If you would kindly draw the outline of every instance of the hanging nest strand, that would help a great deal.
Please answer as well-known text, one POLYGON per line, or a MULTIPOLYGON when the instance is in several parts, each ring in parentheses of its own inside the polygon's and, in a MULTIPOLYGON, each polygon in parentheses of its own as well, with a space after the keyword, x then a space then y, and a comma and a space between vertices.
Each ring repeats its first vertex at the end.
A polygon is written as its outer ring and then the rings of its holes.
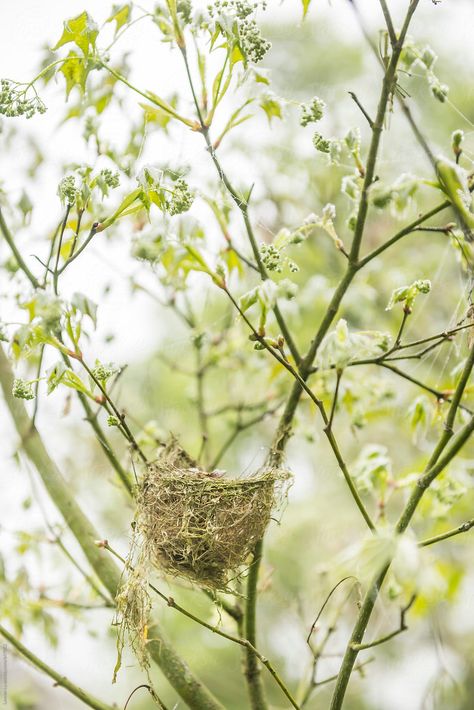
POLYGON ((249 477, 234 479, 226 477, 219 471, 207 472, 201 469, 178 444, 176 440, 172 440, 165 448, 156 462, 149 465, 138 490, 136 528, 142 540, 142 555, 163 571, 187 579, 204 587, 226 590, 230 580, 238 574, 258 540, 262 538, 273 511, 283 501, 290 478, 290 473, 279 468, 266 467, 249 477))

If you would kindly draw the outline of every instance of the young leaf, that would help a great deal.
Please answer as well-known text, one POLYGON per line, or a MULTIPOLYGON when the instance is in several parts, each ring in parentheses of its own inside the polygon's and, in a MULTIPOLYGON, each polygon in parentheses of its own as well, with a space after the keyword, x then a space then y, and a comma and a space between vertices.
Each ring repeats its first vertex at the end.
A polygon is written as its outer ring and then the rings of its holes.
POLYGON ((64 28, 61 37, 51 51, 55 51, 65 44, 74 43, 83 53, 86 58, 95 48, 95 43, 99 30, 96 24, 88 13, 85 11, 76 17, 64 22, 64 28))
POLYGON ((303 10, 303 18, 306 17, 311 1, 312 0, 302 0, 303 10))
POLYGON ((114 5, 112 9, 112 13, 105 22, 108 23, 115 21, 116 25, 115 30, 115 36, 122 27, 129 22, 131 15, 131 7, 129 3, 124 5, 114 5))
POLYGON ((71 91, 76 85, 79 89, 80 93, 84 94, 88 72, 84 60, 73 51, 71 50, 66 60, 60 67, 59 72, 64 75, 66 82, 66 99, 68 98, 71 91))
POLYGON ((97 305, 93 301, 83 294, 79 292, 73 294, 71 301, 71 306, 81 313, 90 317, 95 328, 97 324, 97 305))

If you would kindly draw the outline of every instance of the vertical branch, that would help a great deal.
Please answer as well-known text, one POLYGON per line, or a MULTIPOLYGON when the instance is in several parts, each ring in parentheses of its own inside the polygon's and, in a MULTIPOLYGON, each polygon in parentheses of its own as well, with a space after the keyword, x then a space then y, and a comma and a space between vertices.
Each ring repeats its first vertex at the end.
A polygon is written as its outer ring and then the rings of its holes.
POLYGON ((0 208, 0 230, 3 236, 14 256, 17 262, 19 267, 23 272, 35 289, 40 288, 40 283, 28 267, 22 257, 16 245, 13 237, 5 221, 1 207, 0 208))
MULTIPOLYGON (((256 617, 257 595, 257 590, 259 571, 262 556, 263 540, 260 540, 256 545, 254 550, 253 559, 249 572, 247 583, 247 594, 245 606, 245 620, 244 625, 245 633, 245 637, 252 647, 256 647, 257 641, 257 621, 256 617)), ((250 701, 252 710, 266 710, 267 706, 267 702, 265 697, 259 662, 257 658, 251 649, 247 648, 245 652, 245 675, 247 683, 250 701)))
MULTIPOLYGON (((453 426, 467 383, 474 367, 474 344, 473 344, 455 390, 447 416, 443 432, 428 462, 424 472, 418 481, 411 494, 395 528, 395 532, 399 535, 404 533, 411 521, 421 499, 425 492, 438 475, 444 470, 468 440, 474 430, 474 417, 454 436, 453 426), (453 436, 451 446, 447 448, 450 441, 453 436)), ((340 710, 365 631, 369 622, 377 597, 390 566, 388 562, 375 577, 365 597, 344 656, 337 680, 330 710, 340 710)))
MULTIPOLYGON (((21 440, 22 447, 40 475, 51 499, 62 515, 66 523, 77 540, 91 566, 104 586, 114 599, 120 584, 121 571, 109 556, 95 543, 101 537, 73 497, 69 486, 49 454, 38 431, 32 424, 23 402, 12 396, 13 374, 7 357, 0 346, 0 385, 7 405, 21 440)), ((158 627, 154 625, 148 648, 151 657, 159 666, 171 684, 184 701, 197 710, 223 710, 222 706, 192 673, 189 668, 166 639, 158 627)))
POLYGON ((366 172, 362 189, 358 213, 350 255, 350 260, 357 263, 368 210, 368 193, 375 176, 375 169, 383 127, 389 103, 396 81, 396 72, 398 63, 410 22, 418 4, 419 0, 411 0, 400 35, 393 44, 391 56, 383 78, 382 89, 378 104, 376 116, 372 126, 372 138, 367 161, 366 172))

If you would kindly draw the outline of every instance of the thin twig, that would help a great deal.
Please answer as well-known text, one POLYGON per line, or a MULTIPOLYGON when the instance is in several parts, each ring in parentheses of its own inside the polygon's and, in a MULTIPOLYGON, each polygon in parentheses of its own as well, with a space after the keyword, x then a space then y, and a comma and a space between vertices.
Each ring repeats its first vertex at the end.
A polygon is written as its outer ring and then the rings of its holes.
POLYGON ((472 520, 467 521, 456 528, 450 530, 446 532, 421 541, 418 544, 419 547, 425 547, 445 540, 457 535, 470 531, 474 526, 474 519, 470 519, 472 520))
POLYGON ((373 128, 374 123, 373 121, 363 106, 360 102, 356 94, 352 91, 348 91, 348 93, 359 108, 366 119, 371 129, 373 128))
POLYGON ((47 675, 55 681, 54 685, 62 687, 68 691, 86 705, 96 710, 113 710, 113 707, 97 699, 56 671, 44 662, 11 634, 8 631, 4 626, 0 625, 0 635, 4 637, 16 650, 21 655, 35 667, 47 675))
POLYGON ((353 650, 361 651, 380 645, 392 639, 409 628, 406 623, 406 615, 407 613, 414 603, 417 595, 413 594, 409 601, 400 611, 400 623, 399 628, 388 634, 369 643, 365 643, 352 644, 353 650))
MULTIPOLYGON (((162 599, 166 602, 169 607, 174 609, 195 622, 206 628, 212 632, 226 639, 246 648, 259 659, 261 663, 265 666, 282 690, 294 708, 299 709, 296 702, 269 660, 260 653, 251 643, 247 638, 240 638, 227 633, 199 618, 187 610, 175 601, 174 598, 167 595, 162 592, 154 585, 149 583, 149 587, 162 599)), ((129 569, 133 570, 133 567, 117 552, 110 546, 107 540, 101 540, 98 544, 102 548, 107 550, 118 559, 129 569)))

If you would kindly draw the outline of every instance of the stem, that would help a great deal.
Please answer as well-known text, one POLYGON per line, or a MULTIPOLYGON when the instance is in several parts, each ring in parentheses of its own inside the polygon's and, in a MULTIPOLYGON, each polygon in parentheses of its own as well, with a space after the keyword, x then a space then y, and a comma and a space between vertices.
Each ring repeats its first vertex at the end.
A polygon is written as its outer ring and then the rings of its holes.
POLYGON ((86 570, 82 568, 82 566, 68 550, 58 535, 55 535, 54 543, 57 544, 63 553, 71 563, 79 572, 84 578, 97 595, 101 597, 107 606, 114 606, 114 602, 109 596, 105 594, 92 576, 88 574, 86 570))
POLYGON ((99 710, 113 710, 116 706, 112 706, 102 702, 79 687, 45 663, 11 634, 7 630, 3 625, 0 625, 0 635, 4 637, 25 659, 38 669, 50 677, 55 681, 54 686, 60 686, 67 690, 89 707, 99 710))
MULTIPOLYGON (((243 647, 261 661, 266 667, 291 703, 296 710, 299 710, 296 702, 268 659, 264 657, 250 641, 246 638, 237 637, 227 633, 201 619, 190 612, 175 601, 173 597, 167 596, 151 583, 147 585, 162 599, 167 603, 168 607, 172 608, 179 612, 188 618, 214 633, 243 647)), ((227 613, 235 620, 240 628, 243 617, 241 609, 237 608, 228 605, 224 600, 219 600, 219 602, 227 613)), ((133 571, 133 567, 117 552, 109 545, 108 541, 103 541, 101 545, 122 562, 124 566, 133 571)))
POLYGON ((124 433, 127 439, 145 464, 147 463, 146 457, 136 441, 126 422, 124 414, 120 412, 115 404, 107 392, 103 384, 95 375, 81 356, 78 359, 84 368, 101 392, 109 406, 110 406, 115 415, 119 420, 124 433))
POLYGON ((359 100, 357 96, 354 92, 350 91, 348 93, 361 111, 364 116, 366 119, 371 129, 373 129, 374 122, 369 115, 359 100))
POLYGON ((29 269, 16 246, 14 239, 5 221, 1 207, 0 208, 0 229, 16 260, 20 269, 22 270, 32 285, 34 289, 40 288, 41 285, 35 276, 29 269))
POLYGON ((67 223, 68 218, 70 211, 71 207, 68 203, 66 210, 61 226, 59 237, 59 241, 57 249, 55 265, 53 275, 53 283, 54 293, 58 295, 59 264, 61 253, 62 242, 67 223))
MULTIPOLYGON (((247 583, 247 594, 245 608, 245 637, 254 648, 257 643, 256 639, 257 633, 256 610, 258 590, 257 589, 259 570, 262 557, 263 540, 259 540, 254 548, 253 561, 250 567, 247 583)), ((256 656, 248 649, 245 655, 245 673, 251 706, 252 710, 267 710, 268 707, 264 692, 261 676, 261 672, 256 656)))
MULTIPOLYGON (((321 342, 328 331, 338 311, 341 302, 358 269, 359 268, 349 263, 347 269, 332 297, 324 317, 306 355, 301 362, 299 369, 301 380, 305 383, 310 374, 312 366, 321 342)), ((276 462, 281 459, 291 434, 291 424, 304 388, 298 380, 293 386, 276 432, 272 448, 272 454, 276 462)))
POLYGON ((396 83, 396 70, 410 22, 418 4, 419 0, 411 0, 400 35, 393 44, 392 54, 383 79, 382 88, 375 119, 372 128, 372 138, 367 159, 366 172, 364 179, 355 230, 350 253, 350 259, 353 263, 357 263, 368 211, 368 193, 375 176, 375 169, 383 127, 391 95, 396 83))
POLYGON ((399 628, 371 642, 364 644, 362 643, 353 645, 354 650, 361 651, 380 645, 392 639, 409 628, 406 623, 406 615, 409 610, 415 601, 417 595, 413 595, 406 606, 401 609, 400 614, 400 623, 399 628))
MULTIPOLYGON (((424 473, 420 478, 412 492, 395 528, 396 534, 403 534, 406 530, 424 493, 434 480, 448 465, 468 440, 474 430, 474 415, 470 420, 458 433, 454 438, 450 447, 446 450, 453 433, 453 425, 460 402, 474 365, 474 344, 471 349, 454 394, 447 417, 443 433, 429 460, 424 473)), ((331 704, 330 710, 340 710, 358 653, 358 649, 361 643, 381 587, 390 566, 390 561, 375 577, 366 595, 343 659, 331 704)))
MULTIPOLYGON (((204 122, 196 94, 187 56, 186 50, 180 47, 183 58, 189 83, 200 125, 207 147, 209 153, 219 176, 230 195, 242 214, 243 219, 248 237, 254 256, 257 268, 263 281, 269 278, 262 260, 248 212, 248 199, 238 194, 227 177, 217 157, 215 149, 209 134, 209 126, 204 122)), ((274 313, 282 334, 297 365, 299 364, 301 358, 295 343, 277 304, 273 308, 274 313)))
POLYGON ((395 46, 397 42, 397 37, 394 28, 389 10, 385 0, 379 0, 386 23, 389 36, 392 47, 396 47, 395 46))
POLYGON ((419 542, 419 547, 425 547, 445 540, 457 535, 470 531, 474 526, 474 519, 465 522, 456 528, 450 530, 444 533, 431 537, 419 542))
MULTIPOLYGON (((77 250, 71 250, 71 254, 59 270, 56 269, 55 272, 58 276, 62 274, 69 265, 81 254, 91 241, 97 233, 97 226, 93 225, 87 237, 81 245, 77 250)), ((75 249, 75 241, 73 246, 75 249)))
POLYGON ((194 122, 182 116, 173 109, 169 104, 153 94, 142 91, 129 82, 125 77, 111 67, 106 62, 101 62, 101 66, 107 70, 114 77, 133 91, 137 93, 170 115, 194 130, 197 128, 197 124, 194 122))

